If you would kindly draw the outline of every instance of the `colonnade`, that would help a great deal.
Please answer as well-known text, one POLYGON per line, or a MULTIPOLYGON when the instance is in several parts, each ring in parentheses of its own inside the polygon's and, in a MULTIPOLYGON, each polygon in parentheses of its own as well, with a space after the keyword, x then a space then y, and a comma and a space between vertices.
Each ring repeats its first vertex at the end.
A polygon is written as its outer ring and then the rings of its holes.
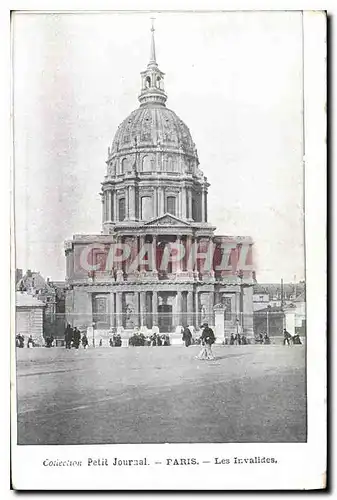
MULTIPOLYGON (((130 267, 139 254, 140 262, 144 261, 144 250, 140 256, 140 253, 146 242, 150 247, 150 251, 148 256, 147 265, 140 263, 136 270, 142 272, 150 271, 155 272, 160 271, 161 262, 158 257, 158 245, 162 244, 167 245, 171 243, 178 245, 183 245, 185 252, 181 259, 173 260, 170 268, 172 273, 178 273, 185 272, 193 273, 197 268, 197 259, 198 247, 201 242, 207 246, 201 252, 206 255, 210 244, 213 246, 212 237, 202 237, 196 238, 191 235, 175 235, 175 241, 169 241, 169 237, 173 239, 173 235, 166 238, 163 236, 141 234, 137 235, 127 236, 117 235, 116 239, 116 243, 124 243, 130 245, 130 253, 128 258, 123 262, 117 262, 117 269, 124 271, 127 278, 130 267)), ((164 272, 168 272, 167 268, 164 272)), ((131 267, 135 270, 134 266, 131 267)))
POLYGON ((170 294, 175 302, 175 306, 172 311, 172 327, 183 325, 191 325, 200 326, 200 322, 206 318, 212 325, 213 317, 214 296, 212 292, 201 292, 207 296, 207 309, 203 314, 200 307, 200 292, 179 290, 175 293, 171 291, 165 292, 155 290, 151 291, 140 290, 131 292, 112 291, 108 294, 109 298, 109 304, 110 326, 117 327, 128 327, 127 323, 128 319, 132 322, 133 327, 150 326, 158 326, 160 320, 159 299, 170 294), (123 296, 124 293, 129 295, 133 294, 132 308, 131 312, 126 311, 123 296), (183 307, 183 295, 186 297, 184 301, 185 307, 183 307))
POLYGON ((163 186, 153 186, 150 191, 145 188, 141 194, 138 194, 134 183, 126 186, 122 190, 118 192, 114 189, 106 189, 102 194, 102 223, 116 223, 122 220, 127 220, 134 221, 142 219, 142 197, 150 197, 152 205, 152 218, 159 217, 168 212, 167 201, 168 197, 175 197, 175 216, 185 220, 198 220, 202 222, 207 222, 207 190, 203 187, 199 196, 194 199, 193 193, 193 189, 189 187, 175 188, 167 188, 163 186), (120 213, 119 200, 124 199, 124 219, 120 213), (193 198, 195 201, 195 205, 201 204, 200 214, 196 213, 196 208, 193 207, 193 198))

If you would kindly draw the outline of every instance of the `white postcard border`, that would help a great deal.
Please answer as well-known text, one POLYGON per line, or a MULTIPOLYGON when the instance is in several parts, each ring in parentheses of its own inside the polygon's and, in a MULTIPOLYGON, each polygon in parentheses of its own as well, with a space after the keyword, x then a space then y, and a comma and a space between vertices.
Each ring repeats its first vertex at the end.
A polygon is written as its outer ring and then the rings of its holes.
MULTIPOLYGON (((197 444, 70 446, 16 446, 16 418, 12 416, 12 467, 13 487, 23 490, 119 489, 125 490, 144 489, 174 489, 178 490, 193 489, 221 490, 226 489, 298 489, 323 487, 326 464, 326 341, 325 331, 326 323, 326 263, 325 259, 326 223, 326 115, 325 111, 326 95, 325 43, 326 35, 325 15, 319 12, 306 12, 304 16, 305 68, 305 163, 307 304, 308 426, 308 442, 304 444, 197 444), (145 467, 84 467, 76 469, 68 467, 44 467, 43 460, 49 459, 85 461, 89 458, 147 458, 152 465, 145 467), (275 457, 278 464, 252 465, 214 465, 215 457, 230 458, 236 457, 275 457), (170 457, 195 457, 200 462, 209 460, 213 463, 196 466, 175 467, 154 464, 170 457)), ((15 408, 15 378, 12 378, 12 403, 15 408)), ((88 7, 83 3, 73 2, 76 9, 83 10, 88 7)), ((58 9, 69 8, 69 3, 62 2, 58 2, 58 9)), ((27 8, 27 3, 17 2, 16 7, 27 8)), ((41 3, 35 2, 36 8, 46 8, 41 3)), ((193 8, 197 8, 198 2, 194 2, 193 8)), ((100 4, 95 3, 95 11, 100 4)), ((169 5, 174 8, 175 1, 169 5)))

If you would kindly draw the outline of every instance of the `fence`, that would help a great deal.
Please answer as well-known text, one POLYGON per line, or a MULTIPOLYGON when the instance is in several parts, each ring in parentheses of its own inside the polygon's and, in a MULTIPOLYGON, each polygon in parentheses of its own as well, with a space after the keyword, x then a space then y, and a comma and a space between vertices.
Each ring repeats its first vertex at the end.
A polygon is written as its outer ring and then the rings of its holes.
MULTIPOLYGON (((103 315, 97 316, 90 314, 69 314, 61 313, 55 314, 51 317, 45 316, 41 338, 46 339, 52 337, 57 345, 62 345, 65 337, 65 331, 67 324, 80 330, 81 334, 89 330, 92 337, 101 338, 107 338, 115 332, 121 333, 124 338, 129 338, 136 332, 142 332, 147 335, 155 331, 161 334, 167 334, 174 339, 181 339, 181 326, 189 326, 196 339, 201 333, 201 328, 204 323, 208 323, 212 327, 219 342, 228 343, 232 335, 235 335, 238 331, 252 342, 266 336, 270 338, 272 343, 282 341, 284 328, 288 329, 286 314, 282 311, 257 311, 252 314, 241 314, 225 313, 221 316, 216 311, 212 312, 188 313, 184 312, 178 313, 160 311, 156 314, 145 312, 136 315, 132 312, 127 311, 117 314, 103 315)), ((306 334, 305 319, 295 314, 294 324, 290 331, 291 335, 297 334, 304 338, 306 334)))

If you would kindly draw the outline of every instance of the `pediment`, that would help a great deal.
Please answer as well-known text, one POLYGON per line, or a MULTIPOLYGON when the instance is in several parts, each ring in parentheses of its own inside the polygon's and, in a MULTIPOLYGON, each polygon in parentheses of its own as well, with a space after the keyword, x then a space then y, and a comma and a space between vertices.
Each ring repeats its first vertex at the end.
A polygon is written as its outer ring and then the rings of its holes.
POLYGON ((182 220, 168 213, 167 213, 162 216, 158 217, 147 222, 143 225, 150 226, 172 226, 189 226, 191 225, 187 222, 182 220))

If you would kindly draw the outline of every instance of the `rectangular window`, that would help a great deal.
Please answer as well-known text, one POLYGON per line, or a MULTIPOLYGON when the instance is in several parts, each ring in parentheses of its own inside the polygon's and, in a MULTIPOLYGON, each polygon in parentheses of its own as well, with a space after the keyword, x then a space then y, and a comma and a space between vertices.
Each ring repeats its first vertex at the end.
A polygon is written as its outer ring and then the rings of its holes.
POLYGON ((120 200, 119 198, 119 207, 118 205, 119 211, 119 218, 118 216, 119 221, 123 221, 125 218, 125 198, 121 198, 120 200))
POLYGON ((108 303, 108 297, 103 295, 98 296, 94 295, 92 303, 93 315, 93 320, 95 329, 100 329, 109 328, 110 324, 109 320, 108 303))
POLYGON ((143 196, 141 199, 141 219, 144 220, 149 220, 154 217, 153 216, 152 198, 149 196, 143 196))
POLYGON ((169 213, 175 216, 176 214, 176 197, 172 196, 168 196, 167 199, 167 210, 166 208, 167 213, 169 213))

